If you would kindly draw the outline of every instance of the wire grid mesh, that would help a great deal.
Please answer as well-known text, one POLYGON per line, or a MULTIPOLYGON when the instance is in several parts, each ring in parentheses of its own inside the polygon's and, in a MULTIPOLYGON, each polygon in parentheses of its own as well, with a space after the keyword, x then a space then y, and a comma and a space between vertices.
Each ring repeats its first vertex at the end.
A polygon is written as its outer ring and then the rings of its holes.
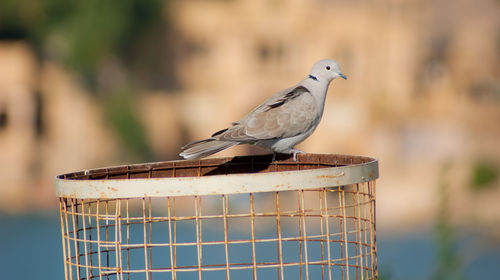
POLYGON ((377 263, 375 229, 375 180, 369 180, 365 182, 341 186, 321 186, 309 189, 281 190, 270 192, 256 192, 208 195, 99 199, 90 198, 60 197, 61 223, 65 279, 281 279, 377 279, 377 263))

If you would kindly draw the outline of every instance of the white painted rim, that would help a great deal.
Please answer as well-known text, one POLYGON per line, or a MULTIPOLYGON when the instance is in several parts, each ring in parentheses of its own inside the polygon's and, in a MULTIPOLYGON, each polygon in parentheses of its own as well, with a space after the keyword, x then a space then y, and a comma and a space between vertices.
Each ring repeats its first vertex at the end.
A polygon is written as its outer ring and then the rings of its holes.
POLYGON ((257 173, 218 175, 195 177, 155 178, 147 179, 76 179, 64 179, 58 175, 55 180, 55 190, 58 197, 82 199, 108 199, 183 196, 193 196, 248 193, 314 189, 322 187, 333 187, 368 182, 378 178, 378 161, 374 159, 366 163, 335 167, 322 168, 305 170, 257 173))

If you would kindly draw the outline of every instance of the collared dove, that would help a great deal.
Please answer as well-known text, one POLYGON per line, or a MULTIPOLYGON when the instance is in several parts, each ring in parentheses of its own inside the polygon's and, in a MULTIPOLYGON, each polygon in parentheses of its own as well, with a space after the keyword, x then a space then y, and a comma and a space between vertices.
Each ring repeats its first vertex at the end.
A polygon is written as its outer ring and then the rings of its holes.
POLYGON ((180 155, 185 159, 197 159, 205 157, 239 144, 250 144, 258 146, 275 153, 293 154, 293 158, 296 162, 296 154, 304 152, 293 148, 313 133, 320 121, 323 113, 326 95, 330 82, 337 77, 348 79, 345 75, 341 73, 339 64, 335 60, 324 59, 315 63, 307 77, 296 85, 276 93, 237 122, 233 122, 231 126, 225 129, 215 132, 210 138, 190 143, 183 147, 180 155))

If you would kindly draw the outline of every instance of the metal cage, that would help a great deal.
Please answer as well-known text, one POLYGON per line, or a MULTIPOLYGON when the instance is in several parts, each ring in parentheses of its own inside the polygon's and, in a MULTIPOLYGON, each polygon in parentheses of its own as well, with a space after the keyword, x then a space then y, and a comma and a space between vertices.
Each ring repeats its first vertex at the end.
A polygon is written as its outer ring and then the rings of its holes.
POLYGON ((300 154, 296 162, 289 158, 279 158, 271 162, 271 156, 257 156, 151 163, 90 170, 57 176, 55 180, 56 193, 60 200, 60 212, 65 279, 296 279, 377 279, 377 257, 375 231, 375 181, 378 177, 378 161, 369 157, 320 154, 300 154))

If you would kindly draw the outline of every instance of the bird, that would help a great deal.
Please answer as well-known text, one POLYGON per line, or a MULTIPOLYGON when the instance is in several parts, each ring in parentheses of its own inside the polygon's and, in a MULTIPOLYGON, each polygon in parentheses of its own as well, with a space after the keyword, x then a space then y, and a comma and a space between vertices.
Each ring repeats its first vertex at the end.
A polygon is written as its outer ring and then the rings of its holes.
POLYGON ((252 110, 240 120, 232 123, 229 127, 213 133, 209 138, 193 142, 183 146, 179 155, 185 159, 190 160, 203 158, 239 144, 249 144, 258 146, 272 152, 274 161, 277 153, 293 155, 293 160, 297 161, 297 154, 305 152, 293 148, 312 134, 317 127, 323 115, 325 100, 330 82, 339 76, 347 81, 347 76, 342 73, 339 65, 335 60, 323 59, 316 62, 311 69, 309 75, 297 84, 274 94, 252 110))

